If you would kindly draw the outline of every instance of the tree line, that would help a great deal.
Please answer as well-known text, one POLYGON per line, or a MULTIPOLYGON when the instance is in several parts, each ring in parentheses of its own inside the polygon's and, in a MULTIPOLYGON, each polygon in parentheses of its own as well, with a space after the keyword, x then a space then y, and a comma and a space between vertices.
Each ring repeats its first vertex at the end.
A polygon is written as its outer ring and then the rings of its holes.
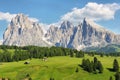
POLYGON ((118 57, 120 56, 120 52, 116 52, 112 53, 114 52, 110 53, 98 52, 84 52, 90 56, 94 57, 94 55, 98 55, 102 57, 107 56, 107 57, 111 56, 118 57))
POLYGON ((30 46, 21 47, 13 46, 8 46, 2 45, 4 46, 0 46, 0 50, 1 49, 4 51, 0 52, 0 62, 6 62, 19 61, 28 59, 37 58, 42 59, 40 58, 46 57, 61 56, 67 56, 80 58, 85 56, 83 55, 86 54, 82 51, 78 51, 74 49, 65 48, 61 47, 44 47, 30 46), (13 50, 13 51, 12 53, 8 50, 13 50))

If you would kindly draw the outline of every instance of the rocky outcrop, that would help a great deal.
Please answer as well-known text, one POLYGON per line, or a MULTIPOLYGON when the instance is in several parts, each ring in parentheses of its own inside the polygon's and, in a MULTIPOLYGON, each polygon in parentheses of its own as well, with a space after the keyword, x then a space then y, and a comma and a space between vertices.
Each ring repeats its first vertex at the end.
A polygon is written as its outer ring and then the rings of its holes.
POLYGON ((68 21, 64 21, 61 25, 61 27, 59 28, 53 26, 51 27, 50 28, 47 33, 47 35, 46 33, 47 37, 49 37, 48 41, 49 41, 56 45, 56 46, 60 46, 70 48, 74 48, 79 50, 87 47, 98 46, 96 47, 101 46, 99 47, 104 46, 108 44, 116 44, 120 43, 120 36, 119 36, 108 30, 97 24, 90 20, 86 18, 85 18, 82 23, 83 24, 77 25, 79 26, 74 26, 73 24, 68 21))
POLYGON ((9 25, 4 34, 4 40, 3 44, 6 45, 10 45, 25 46, 29 45, 42 46, 49 46, 49 44, 44 40, 43 39, 44 35, 42 34, 44 34, 42 29, 40 25, 38 24, 40 23, 34 22, 33 22, 26 16, 22 14, 18 14, 15 18, 13 18, 9 25))
POLYGON ((73 42, 72 45, 73 43, 74 48, 79 49, 87 47, 96 46, 105 46, 105 45, 114 43, 117 44, 115 43, 120 43, 119 39, 120 37, 120 36, 117 35, 110 31, 106 29, 101 26, 97 25, 97 24, 90 20, 85 18, 83 21, 83 23, 76 28, 78 28, 73 42))
POLYGON ((80 50, 81 49, 88 47, 96 46, 99 47, 104 46, 110 44, 119 44, 120 42, 120 36, 104 28, 90 20, 86 18, 84 19, 82 23, 77 26, 74 26, 71 22, 67 21, 64 21, 59 25, 60 27, 53 25, 52 24, 45 35, 42 28, 43 26, 36 22, 33 22, 26 16, 22 14, 18 14, 15 18, 13 18, 9 25, 4 34, 4 39, 3 44, 6 45, 10 45, 25 46, 29 45, 42 46, 61 46, 67 48, 72 48, 80 50))
POLYGON ((48 38, 47 40, 51 42, 55 45, 57 46, 61 46, 67 48, 67 47, 71 48, 73 47, 69 44, 73 41, 74 37, 74 35, 76 31, 76 28, 72 25, 73 24, 68 21, 64 21, 61 25, 60 28, 53 26, 51 26, 47 33, 45 37, 49 37, 48 38))

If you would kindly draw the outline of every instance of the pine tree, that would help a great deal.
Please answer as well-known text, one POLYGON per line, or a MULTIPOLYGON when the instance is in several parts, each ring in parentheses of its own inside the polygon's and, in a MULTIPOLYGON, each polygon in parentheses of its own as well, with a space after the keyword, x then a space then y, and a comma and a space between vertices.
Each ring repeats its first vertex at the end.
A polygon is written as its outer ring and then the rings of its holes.
POLYGON ((88 58, 86 61, 86 69, 88 72, 92 72, 90 60, 88 58))
POLYGON ((98 61, 98 67, 99 73, 103 73, 103 67, 100 61, 98 61))
POLYGON ((94 65, 93 68, 95 72, 98 67, 98 60, 95 56, 94 58, 94 59, 93 63, 94 61, 94 65))
POLYGON ((82 61, 82 67, 85 68, 86 60, 84 58, 82 61))
POLYGON ((93 61, 91 61, 89 67, 89 72, 93 72, 93 65, 94 65, 93 61))
POLYGON ((117 60, 115 59, 114 58, 113 67, 113 71, 116 71, 114 72, 119 71, 119 65, 117 60))
POLYGON ((97 63, 98 61, 96 57, 94 57, 94 63, 97 63))

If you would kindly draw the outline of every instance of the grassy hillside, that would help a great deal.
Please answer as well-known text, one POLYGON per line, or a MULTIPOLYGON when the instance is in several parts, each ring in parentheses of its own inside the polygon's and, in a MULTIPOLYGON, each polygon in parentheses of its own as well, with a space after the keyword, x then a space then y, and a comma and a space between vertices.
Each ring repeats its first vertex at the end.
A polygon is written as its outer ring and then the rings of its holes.
MULTIPOLYGON (((50 77, 54 78, 56 80, 109 80, 109 77, 112 76, 114 77, 115 72, 111 72, 106 68, 112 68, 113 60, 116 58, 120 63, 120 57, 101 57, 97 56, 98 60, 100 60, 102 63, 104 67, 104 71, 103 74, 97 74, 89 73, 85 71, 80 67, 78 65, 79 63, 80 65, 83 58, 72 58, 68 56, 63 56, 61 57, 52 57, 48 58, 48 61, 42 61, 42 59, 39 59, 25 60, 30 62, 30 64, 24 64, 25 61, 14 62, 6 63, 0 63, 0 77, 4 77, 9 78, 12 80, 23 80, 24 77, 25 79, 26 74, 29 74, 32 79, 33 80, 50 80, 50 77), (79 72, 77 74, 75 71, 77 67, 79 68, 79 72)), ((87 56, 85 56, 85 58, 89 58, 91 61, 93 58, 94 57, 87 56)))

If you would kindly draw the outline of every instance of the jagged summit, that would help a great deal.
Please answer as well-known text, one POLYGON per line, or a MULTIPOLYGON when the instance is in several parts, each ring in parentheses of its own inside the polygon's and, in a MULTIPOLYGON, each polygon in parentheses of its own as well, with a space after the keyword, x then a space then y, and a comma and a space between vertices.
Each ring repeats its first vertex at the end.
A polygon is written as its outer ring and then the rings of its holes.
POLYGON ((11 45, 24 46, 29 45, 44 46, 49 46, 43 37, 44 35, 43 31, 41 27, 42 26, 38 24, 40 23, 34 22, 32 22, 29 18, 29 17, 23 14, 17 14, 19 15, 15 15, 17 16, 13 18, 8 26, 8 27, 5 32, 4 35, 4 39, 3 44, 6 45, 11 45))
POLYGON ((22 28, 31 28, 35 26, 39 26, 39 23, 31 21, 28 16, 25 15, 21 13, 19 14, 17 14, 16 17, 15 17, 11 20, 10 25, 11 26, 22 28))
POLYGON ((113 33, 113 32, 107 29, 102 26, 97 24, 92 20, 86 17, 83 19, 83 26, 85 24, 99 31, 106 32, 106 31, 112 33, 113 33))
POLYGON ((19 14, 17 14, 11 21, 11 22, 18 23, 23 23, 25 21, 23 20, 28 20, 28 17, 25 15, 21 13, 19 14))
POLYGON ((61 25, 60 29, 67 29, 73 27, 73 24, 69 21, 63 21, 63 23, 61 25))
POLYGON ((94 22, 94 21, 87 18, 84 18, 83 23, 84 24, 86 24, 96 29, 96 30, 105 31, 106 29, 99 25, 94 22))
POLYGON ((23 14, 19 14, 14 17, 8 26, 4 34, 4 38, 3 43, 5 45, 10 45, 25 46, 29 45, 42 46, 61 46, 67 48, 72 48, 80 50, 83 48, 94 46, 104 46, 110 44, 119 44, 120 42, 120 36, 115 34, 112 32, 108 30, 97 24, 91 20, 87 18, 85 18, 81 24, 77 26, 74 26, 72 22, 68 21, 63 21, 59 26, 55 25, 51 25, 49 29, 48 29, 46 33, 45 34, 43 29, 44 25, 40 25, 40 23, 31 21, 29 17, 23 14))

